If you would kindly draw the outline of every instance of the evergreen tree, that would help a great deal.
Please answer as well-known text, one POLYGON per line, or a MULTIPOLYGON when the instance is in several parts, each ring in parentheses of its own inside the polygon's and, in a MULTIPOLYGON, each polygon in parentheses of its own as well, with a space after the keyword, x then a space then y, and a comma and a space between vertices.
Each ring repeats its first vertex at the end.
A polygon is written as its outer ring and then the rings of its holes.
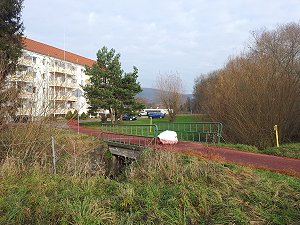
POLYGON ((23 28, 24 30, 23 24, 21 20, 21 15, 23 0, 2 0, 0 3, 0 57, 1 62, 0 75, 0 83, 4 82, 8 74, 12 74, 16 71, 16 67, 18 60, 22 53, 22 42, 23 28))
POLYGON ((18 98, 18 92, 16 88, 10 87, 7 83, 7 77, 15 73, 16 72, 18 60, 22 53, 22 38, 24 27, 21 19, 21 15, 23 0, 1 0, 0 3, 0 125, 9 115, 13 116, 17 109, 19 99, 18 98))
POLYGON ((144 106, 137 102, 135 98, 136 94, 142 91, 140 84, 137 81, 138 75, 138 69, 133 66, 133 72, 126 73, 122 70, 120 60, 120 54, 116 54, 114 49, 108 50, 105 46, 97 52, 97 62, 91 67, 86 67, 86 74, 90 76, 90 83, 83 88, 85 92, 85 96, 88 100, 91 112, 96 111, 99 109, 108 109, 112 117, 112 121, 114 122, 117 116, 121 113, 140 109, 144 106))

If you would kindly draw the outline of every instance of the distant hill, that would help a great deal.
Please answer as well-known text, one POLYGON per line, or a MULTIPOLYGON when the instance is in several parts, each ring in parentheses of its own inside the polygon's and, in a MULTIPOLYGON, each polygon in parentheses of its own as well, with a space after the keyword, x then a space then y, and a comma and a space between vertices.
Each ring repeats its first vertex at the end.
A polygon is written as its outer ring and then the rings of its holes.
MULTIPOLYGON (((157 98, 159 90, 158 89, 150 88, 143 88, 142 87, 143 91, 137 95, 137 97, 141 97, 149 101, 149 102, 153 102, 157 101, 157 98)), ((191 94, 184 94, 184 98, 188 98, 188 97, 192 98, 194 96, 191 94)))
POLYGON ((139 97, 141 97, 149 101, 150 102, 154 102, 156 99, 158 94, 158 90, 153 88, 143 88, 142 87, 143 91, 136 95, 139 97))

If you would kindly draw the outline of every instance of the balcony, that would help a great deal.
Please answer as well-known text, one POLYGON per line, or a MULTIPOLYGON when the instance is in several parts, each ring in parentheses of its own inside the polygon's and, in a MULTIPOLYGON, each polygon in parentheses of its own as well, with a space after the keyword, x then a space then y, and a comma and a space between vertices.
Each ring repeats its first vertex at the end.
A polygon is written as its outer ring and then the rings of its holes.
POLYGON ((59 108, 55 109, 51 109, 50 112, 52 114, 57 114, 62 115, 63 114, 67 114, 68 111, 70 111, 74 112, 76 110, 73 108, 67 108, 69 109, 65 108, 59 108))
POLYGON ((77 102, 78 98, 75 96, 68 96, 70 97, 66 100, 70 101, 77 102))
POLYGON ((34 80, 34 73, 31 71, 27 72, 29 71, 17 71, 16 74, 11 76, 11 81, 18 81, 29 82, 33 82, 34 80))
POLYGON ((63 87, 71 88, 75 88, 74 89, 79 87, 77 83, 75 82, 64 82, 63 87))
POLYGON ((75 102, 77 101, 77 97, 74 96, 61 93, 57 93, 56 95, 52 94, 49 95, 50 100, 61 101, 71 101, 75 102))
POLYGON ((58 80, 50 80, 49 82, 49 86, 63 87, 70 88, 77 88, 79 87, 77 83, 64 81, 62 80, 56 79, 58 80))
POLYGON ((22 65, 29 66, 33 66, 34 64, 32 60, 32 57, 28 56, 23 57, 25 56, 21 57, 19 60, 19 64, 22 65))
POLYGON ((19 116, 23 115, 24 117, 24 115, 29 116, 27 115, 32 115, 32 108, 30 108, 26 109, 25 107, 25 109, 21 108, 23 109, 18 109, 17 113, 15 114, 19 116))
POLYGON ((50 108, 49 113, 54 114, 66 114, 68 111, 68 109, 51 109, 50 108))
POLYGON ((68 67, 66 68, 65 68, 61 66, 50 66, 49 68, 49 72, 53 73, 57 73, 66 74, 74 76, 76 75, 76 70, 68 67))
POLYGON ((19 97, 25 99, 31 99, 35 96, 34 95, 32 92, 28 92, 24 91, 20 93, 19 97))
POLYGON ((57 95, 49 95, 49 99, 52 100, 60 101, 64 101, 66 97, 63 95, 55 94, 57 95))

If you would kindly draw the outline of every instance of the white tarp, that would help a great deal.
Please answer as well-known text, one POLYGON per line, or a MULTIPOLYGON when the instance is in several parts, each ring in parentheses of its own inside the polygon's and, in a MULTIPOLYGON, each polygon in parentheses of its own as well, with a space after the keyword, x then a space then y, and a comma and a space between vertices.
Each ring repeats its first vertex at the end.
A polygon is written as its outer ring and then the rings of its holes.
POLYGON ((159 140, 163 143, 161 144, 176 144, 178 143, 177 134, 175 131, 171 131, 167 130, 162 132, 158 135, 159 140))

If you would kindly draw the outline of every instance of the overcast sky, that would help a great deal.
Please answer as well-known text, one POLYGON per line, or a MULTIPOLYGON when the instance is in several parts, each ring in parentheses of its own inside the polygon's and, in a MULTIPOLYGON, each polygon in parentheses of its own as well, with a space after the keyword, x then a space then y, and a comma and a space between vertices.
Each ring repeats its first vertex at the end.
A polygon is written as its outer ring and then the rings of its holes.
POLYGON ((192 93, 195 78, 201 74, 209 72, 222 67, 226 62, 229 56, 239 54, 250 40, 251 32, 265 27, 269 29, 275 28, 279 24, 300 21, 300 0, 294 0, 149 0, 112 0, 108 1, 98 0, 24 0, 23 18, 25 27, 25 35, 30 38, 75 53, 96 60, 96 52, 103 46, 114 49, 121 54, 121 62, 124 70, 129 73, 135 65, 139 70, 139 81, 143 87, 155 87, 155 81, 158 74, 173 73, 179 73, 184 83, 185 93, 192 93))

